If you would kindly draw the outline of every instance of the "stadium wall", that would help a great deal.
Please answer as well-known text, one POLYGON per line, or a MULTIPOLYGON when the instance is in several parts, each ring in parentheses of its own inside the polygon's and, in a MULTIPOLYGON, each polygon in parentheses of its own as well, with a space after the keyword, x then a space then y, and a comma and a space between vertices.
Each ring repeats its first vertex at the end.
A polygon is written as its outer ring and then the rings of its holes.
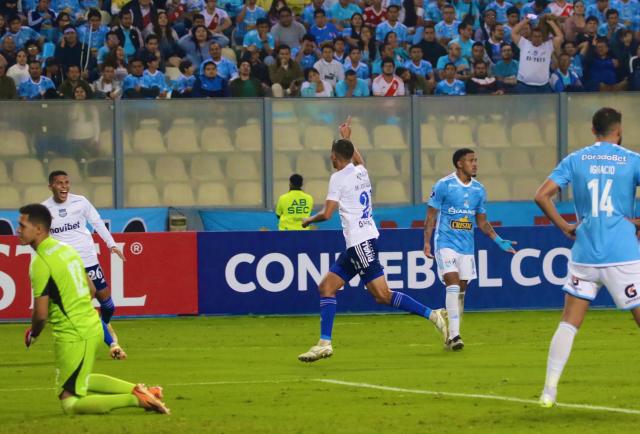
MULTIPOLYGON (((318 312, 317 284, 334 259, 345 248, 341 231, 311 231, 307 232, 231 232, 116 234, 115 238, 125 254, 125 263, 113 255, 104 255, 107 250, 101 241, 96 240, 102 266, 111 285, 119 315, 131 316, 201 314, 232 315, 259 314, 304 314, 318 312)), ((467 296, 466 307, 471 310, 561 308, 563 296, 560 286, 565 278, 570 242, 554 227, 507 227, 498 229, 501 237, 518 241, 518 253, 514 255, 503 252, 485 236, 476 231, 478 279, 472 283, 467 296)), ((444 290, 437 277, 435 263, 422 255, 422 231, 418 229, 382 230, 379 242, 380 254, 391 288, 404 291, 422 302, 435 307, 444 305, 444 290)), ((28 276, 28 267, 32 250, 26 246, 18 246, 16 237, 4 236, 0 238, 0 321, 30 318, 31 299, 28 276)), ((385 312, 391 310, 375 304, 356 277, 341 293, 338 300, 339 312, 385 312)), ((604 290, 593 305, 605 307, 614 305, 604 290)))

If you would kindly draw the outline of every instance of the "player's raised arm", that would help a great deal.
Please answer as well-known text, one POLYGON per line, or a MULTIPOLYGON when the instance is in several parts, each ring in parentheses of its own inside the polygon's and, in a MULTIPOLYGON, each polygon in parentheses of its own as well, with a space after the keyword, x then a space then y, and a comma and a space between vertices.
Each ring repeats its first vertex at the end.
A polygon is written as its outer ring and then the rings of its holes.
POLYGON ((365 166, 364 160, 362 156, 359 152, 355 144, 351 140, 351 115, 339 126, 339 130, 342 138, 345 139, 350 140, 353 145, 354 149, 354 153, 352 159, 354 165, 360 165, 365 166))
POLYGON ((555 226, 559 228, 565 235, 571 239, 575 239, 575 232, 578 224, 570 224, 560 215, 552 199, 559 191, 560 187, 557 183, 550 179, 547 179, 538 189, 535 196, 535 202, 539 207, 555 226))

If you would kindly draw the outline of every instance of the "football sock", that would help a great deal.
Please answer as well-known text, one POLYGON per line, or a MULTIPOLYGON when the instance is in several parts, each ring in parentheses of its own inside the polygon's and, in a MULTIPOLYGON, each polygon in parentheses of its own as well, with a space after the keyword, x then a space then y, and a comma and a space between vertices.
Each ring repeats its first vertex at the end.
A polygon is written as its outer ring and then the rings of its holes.
POLYGON ((111 345, 114 341, 107 327, 107 324, 103 321, 101 321, 102 327, 103 328, 104 340, 105 344, 110 347, 111 345))
POLYGON ((573 343, 577 330, 574 326, 566 322, 560 322, 560 323, 551 341, 549 352, 544 392, 555 400, 557 392, 558 383, 565 365, 570 355, 573 343))
POLYGON ((460 335, 459 297, 460 293, 460 289, 459 285, 450 285, 446 287, 446 293, 445 304, 448 315, 449 323, 449 336, 452 338, 460 335))
POLYGON ((101 317, 104 322, 108 324, 110 321, 115 311, 115 306, 110 296, 105 300, 99 300, 100 306, 101 317))
POLYGON ((321 297, 320 302, 320 306, 321 326, 320 324, 321 334, 320 339, 322 340, 331 341, 332 332, 333 324, 336 313, 337 304, 336 301, 336 297, 321 297))
POLYGON ((432 311, 429 307, 425 306, 406 294, 401 292, 391 291, 392 296, 391 299, 391 304, 394 308, 406 311, 426 318, 430 317, 432 311))
POLYGON ((462 319, 464 308, 465 297, 466 291, 461 290, 459 295, 458 298, 459 318, 460 327, 461 327, 462 319))
POLYGON ((89 374, 88 390, 95 393, 112 394, 120 394, 131 393, 135 386, 135 384, 113 377, 101 374, 89 374))
POLYGON ((67 398, 62 401, 62 405, 64 413, 69 415, 76 414, 104 414, 114 409, 126 407, 139 407, 138 400, 131 392, 126 394, 104 395, 91 395, 80 398, 74 397, 67 398))

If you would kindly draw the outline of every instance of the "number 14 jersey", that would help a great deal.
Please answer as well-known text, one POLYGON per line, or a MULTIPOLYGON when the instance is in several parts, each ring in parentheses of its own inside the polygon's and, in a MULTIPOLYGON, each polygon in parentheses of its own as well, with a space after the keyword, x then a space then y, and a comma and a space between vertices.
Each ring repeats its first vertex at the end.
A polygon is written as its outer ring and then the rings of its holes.
POLYGON ((334 173, 330 179, 327 200, 339 202, 339 212, 347 249, 370 239, 378 239, 379 233, 372 216, 372 189, 367 170, 364 166, 351 163, 339 171, 334 173))

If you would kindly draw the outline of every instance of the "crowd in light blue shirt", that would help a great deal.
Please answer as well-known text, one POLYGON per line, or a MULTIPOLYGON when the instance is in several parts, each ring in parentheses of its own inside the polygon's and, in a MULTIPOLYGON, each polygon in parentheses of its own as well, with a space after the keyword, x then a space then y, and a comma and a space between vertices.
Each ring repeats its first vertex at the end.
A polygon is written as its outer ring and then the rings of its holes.
POLYGON ((449 83, 445 80, 440 81, 437 85, 435 89, 435 95, 461 96, 466 95, 466 90, 464 82, 457 79, 454 79, 453 83, 449 83))
POLYGON ((404 67, 415 74, 420 76, 427 77, 433 73, 433 68, 430 62, 425 60, 420 60, 419 65, 416 65, 412 60, 405 62, 404 67))
POLYGON ((344 7, 338 2, 332 5, 330 9, 330 14, 331 18, 336 20, 341 23, 344 23, 344 27, 350 27, 350 20, 353 14, 358 13, 362 14, 362 11, 360 7, 353 3, 348 3, 347 7, 344 7))
POLYGON ((455 38, 458 34, 458 25, 461 23, 455 19, 451 24, 447 24, 446 22, 442 21, 438 22, 435 26, 436 39, 451 39, 455 38))
POLYGON ((28 41, 33 40, 37 40, 41 37, 39 33, 29 27, 22 26, 20 30, 14 34, 9 31, 0 39, 0 44, 4 43, 4 40, 9 37, 13 38, 17 50, 22 49, 28 41))
MULTIPOLYGON (((264 48, 264 44, 259 35, 258 30, 251 30, 244 36, 243 43, 243 47, 248 47, 254 45, 260 50, 264 48)), ((267 33, 267 43, 270 48, 273 49, 275 48, 275 39, 271 33, 267 33)))
POLYGON ((397 22, 395 26, 391 26, 388 21, 384 21, 376 27, 376 41, 383 41, 388 33, 392 32, 396 33, 399 43, 409 42, 408 28, 404 24, 397 22))
MULTIPOLYGON (((370 95, 369 86, 366 80, 357 77, 357 83, 353 92, 352 97, 362 97, 370 95)), ((341 80, 336 84, 335 93, 337 97, 345 97, 348 90, 348 87, 345 80, 341 80)))
POLYGON ((486 10, 494 10, 496 13, 496 22, 503 24, 507 22, 507 10, 512 7, 513 7, 512 3, 504 1, 501 6, 497 1, 492 1, 494 2, 489 3, 485 9, 486 10))
POLYGON ((38 83, 34 82, 31 77, 21 82, 18 88, 18 95, 23 98, 31 100, 34 99, 39 99, 46 91, 51 90, 56 90, 55 85, 52 80, 45 76, 41 76, 38 83))

